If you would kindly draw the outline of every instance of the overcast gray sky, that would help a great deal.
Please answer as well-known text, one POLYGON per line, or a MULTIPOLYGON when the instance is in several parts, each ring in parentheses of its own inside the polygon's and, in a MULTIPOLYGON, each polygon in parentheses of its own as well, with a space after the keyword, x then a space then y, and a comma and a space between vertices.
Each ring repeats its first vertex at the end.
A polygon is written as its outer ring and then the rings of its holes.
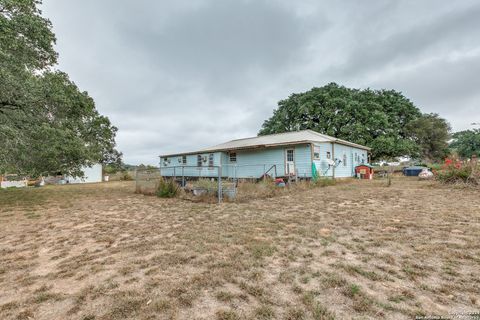
POLYGON ((423 1, 371 0, 367 1, 215 0, 158 1, 154 0, 44 0, 43 14, 52 21, 60 56, 59 69, 66 71, 82 90, 86 90, 95 100, 99 111, 110 118, 119 129, 117 142, 127 164, 158 163, 158 154, 192 150, 233 139, 256 135, 264 120, 270 116, 278 101, 295 92, 301 92, 333 82, 355 88, 393 89, 403 92, 424 112, 436 112, 449 121, 455 131, 471 128, 470 123, 480 121, 480 1, 423 1))

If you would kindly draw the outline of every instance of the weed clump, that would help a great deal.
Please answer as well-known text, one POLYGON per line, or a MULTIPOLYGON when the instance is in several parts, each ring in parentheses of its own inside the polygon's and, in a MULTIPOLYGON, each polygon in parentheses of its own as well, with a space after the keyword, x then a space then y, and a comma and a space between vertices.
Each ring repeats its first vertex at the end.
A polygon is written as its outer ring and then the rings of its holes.
POLYGON ((171 198, 176 197, 179 191, 179 186, 172 180, 170 180, 160 179, 158 185, 156 192, 156 195, 161 198, 171 198))
POLYGON ((467 164, 463 164, 459 161, 454 161, 450 159, 447 159, 441 169, 434 171, 436 179, 440 182, 446 184, 455 184, 462 183, 476 186, 480 185, 480 171, 475 160, 467 164))
POLYGON ((125 171, 126 172, 122 172, 119 178, 120 181, 133 181, 133 177, 129 173, 125 171))
POLYGON ((264 180, 257 182, 239 182, 238 187, 237 201, 241 202, 244 201, 248 201, 254 199, 264 199, 271 198, 278 194, 282 192, 284 188, 280 188, 276 186, 275 182, 272 180, 266 179, 268 180, 264 180))

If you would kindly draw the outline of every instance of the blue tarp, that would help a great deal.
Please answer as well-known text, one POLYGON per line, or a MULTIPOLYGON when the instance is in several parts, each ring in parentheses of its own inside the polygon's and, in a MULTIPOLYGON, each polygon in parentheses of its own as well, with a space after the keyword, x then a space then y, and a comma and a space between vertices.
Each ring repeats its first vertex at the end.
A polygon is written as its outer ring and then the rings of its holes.
POLYGON ((421 172, 423 170, 428 168, 424 167, 418 166, 413 166, 411 167, 405 167, 403 170, 403 174, 406 176, 418 176, 421 172))

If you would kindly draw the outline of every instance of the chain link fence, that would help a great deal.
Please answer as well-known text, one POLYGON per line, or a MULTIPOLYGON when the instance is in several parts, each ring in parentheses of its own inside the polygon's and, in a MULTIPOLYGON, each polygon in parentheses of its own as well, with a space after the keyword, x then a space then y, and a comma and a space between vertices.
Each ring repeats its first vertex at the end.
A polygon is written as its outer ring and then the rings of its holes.
POLYGON ((135 173, 135 181, 136 193, 151 195, 155 194, 157 190, 161 177, 159 168, 151 168, 147 169, 137 169, 135 173))
POLYGON ((237 198, 238 188, 239 184, 246 181, 255 182, 262 180, 273 180, 282 175, 283 177, 284 165, 268 164, 261 164, 257 165, 234 165, 212 166, 189 166, 185 165, 143 169, 137 169, 135 174, 136 188, 137 193, 152 195, 156 194, 160 184, 161 179, 172 180, 185 191, 185 194, 196 196, 205 196, 216 197, 220 203, 225 198, 231 200, 237 198))
POLYGON ((137 170, 135 176, 136 188, 136 192, 139 193, 151 195, 155 194, 160 184, 161 179, 171 179, 186 191, 190 192, 194 195, 214 195, 218 198, 218 202, 221 202, 225 192, 229 197, 235 193, 230 184, 228 189, 222 188, 226 182, 222 180, 221 167, 217 166, 204 167, 188 166, 173 166, 169 167, 142 169, 137 170))

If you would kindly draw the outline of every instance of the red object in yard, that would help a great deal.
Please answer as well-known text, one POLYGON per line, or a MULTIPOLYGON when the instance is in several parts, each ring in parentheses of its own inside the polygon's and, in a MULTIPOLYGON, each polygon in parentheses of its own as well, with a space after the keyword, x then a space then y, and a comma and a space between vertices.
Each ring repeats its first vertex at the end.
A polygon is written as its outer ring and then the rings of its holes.
POLYGON ((358 178, 363 179, 369 179, 369 180, 373 179, 373 175, 374 171, 372 166, 365 164, 354 167, 356 168, 355 169, 355 173, 358 178))

